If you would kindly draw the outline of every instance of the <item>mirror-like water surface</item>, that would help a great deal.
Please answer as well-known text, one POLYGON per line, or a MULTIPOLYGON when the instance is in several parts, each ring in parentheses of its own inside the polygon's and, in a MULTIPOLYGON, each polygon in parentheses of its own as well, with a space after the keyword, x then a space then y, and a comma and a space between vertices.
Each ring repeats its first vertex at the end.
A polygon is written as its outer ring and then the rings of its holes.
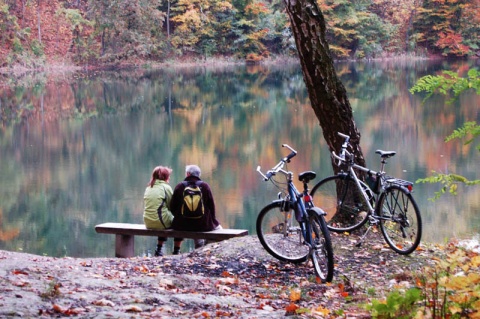
MULTIPOLYGON (((255 170, 258 164, 267 170, 286 152, 280 145, 286 143, 297 149, 298 155, 288 167, 296 174, 304 170, 315 170, 318 175, 316 182, 332 173, 329 157, 318 122, 310 106, 299 65, 288 66, 203 68, 80 74, 37 74, 15 79, 1 79, 0 96, 0 249, 58 256, 114 256, 114 235, 95 234, 94 225, 105 222, 129 222, 142 223, 143 193, 154 166, 161 164, 173 167, 172 187, 183 178, 185 164, 198 163, 203 170, 202 178, 211 185, 216 199, 219 220, 226 227, 247 229, 254 235, 257 212, 276 196, 277 190, 262 180, 255 170)), ((362 134, 362 147, 370 167, 377 170, 379 163, 374 153, 376 149, 395 150, 399 153, 389 161, 387 172, 398 177, 414 181, 432 172, 454 172, 478 179, 479 155, 474 143, 466 146, 459 142, 444 143, 444 138, 465 121, 479 120, 480 97, 471 91, 449 106, 443 97, 435 96, 422 105, 422 97, 407 92, 419 77, 443 69, 467 71, 472 62, 455 63, 415 61, 397 62, 338 64, 337 70, 348 91, 357 124, 362 134)), ((419 184, 415 186, 415 197, 421 209, 424 222, 424 241, 443 242, 446 238, 466 236, 480 232, 480 187, 462 189, 457 197, 447 196, 435 202, 429 201, 439 186, 419 184)), ((155 246, 155 238, 136 238, 136 253, 140 255, 155 246)))

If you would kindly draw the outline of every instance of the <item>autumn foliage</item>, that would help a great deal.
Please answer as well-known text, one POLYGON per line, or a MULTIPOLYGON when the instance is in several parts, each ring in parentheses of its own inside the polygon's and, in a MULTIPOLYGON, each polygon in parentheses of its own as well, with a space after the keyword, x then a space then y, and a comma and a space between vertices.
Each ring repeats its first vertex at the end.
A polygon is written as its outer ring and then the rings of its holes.
MULTIPOLYGON (((223 0, 171 0, 167 1, 135 0, 54 0, 50 1, 0 0, 0 66, 22 65, 30 68, 50 63, 73 63, 82 65, 118 63, 122 61, 137 63, 184 59, 204 59, 217 56, 245 59, 248 55, 262 58, 266 55, 284 55, 295 54, 293 37, 282 1, 243 0, 239 1, 223 0)), ((429 1, 407 0, 367 0, 354 2, 339 0, 318 0, 318 5, 325 17, 327 28, 327 36, 332 54, 338 58, 374 58, 411 52, 415 54, 441 54, 447 56, 463 56, 477 54, 480 47, 480 17, 477 0, 441 0, 429 1)))

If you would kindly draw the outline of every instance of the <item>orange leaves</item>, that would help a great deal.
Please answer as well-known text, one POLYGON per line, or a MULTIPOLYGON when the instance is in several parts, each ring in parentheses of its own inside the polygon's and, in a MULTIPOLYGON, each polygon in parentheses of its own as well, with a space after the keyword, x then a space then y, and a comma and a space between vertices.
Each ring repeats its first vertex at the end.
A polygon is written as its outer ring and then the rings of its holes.
POLYGON ((103 306, 110 307, 114 307, 115 305, 116 304, 111 301, 106 299, 99 299, 101 300, 96 300, 92 302, 93 305, 100 306, 105 307, 103 306))
POLYGON ((28 273, 26 271, 17 269, 14 269, 12 272, 12 274, 17 275, 28 275, 28 273))
POLYGON ((350 294, 346 291, 345 290, 345 285, 343 283, 339 283, 338 286, 340 295, 343 297, 348 297, 349 295, 350 294))
POLYGON ((150 272, 150 268, 149 270, 148 266, 144 265, 139 265, 141 266, 136 266, 134 267, 134 271, 145 273, 149 273, 150 272))
POLYGON ((438 35, 439 38, 436 43, 437 46, 442 49, 448 49, 445 52, 456 55, 461 56, 467 55, 470 50, 468 46, 462 44, 463 38, 461 35, 450 30, 446 32, 440 32, 438 35))
POLYGON ((293 314, 295 313, 298 308, 299 310, 299 306, 293 303, 290 303, 285 309, 288 315, 289 314, 293 314))
POLYGON ((466 276, 464 275, 454 276, 449 279, 443 284, 446 288, 454 290, 463 291, 464 291, 465 288, 477 286, 480 282, 480 275, 477 273, 470 273, 466 276))
POLYGON ((83 308, 66 308, 61 306, 57 304, 52 305, 52 309, 54 313, 58 313, 67 316, 74 316, 79 315, 87 311, 83 308))
POLYGON ((225 271, 221 274, 224 278, 220 278, 216 281, 215 286, 219 292, 224 294, 231 293, 233 289, 228 286, 233 285, 238 285, 239 283, 239 279, 227 271, 225 271))
POLYGON ((134 305, 131 305, 124 307, 124 311, 127 312, 139 313, 143 311, 139 306, 134 305))
POLYGON ((269 8, 265 3, 261 2, 255 2, 251 4, 250 4, 245 7, 245 12, 256 16, 263 14, 263 15, 271 13, 269 8))
POLYGON ((424 268, 421 277, 416 279, 417 286, 421 288, 425 295, 427 308, 432 312, 441 309, 448 309, 447 314, 452 315, 469 313, 469 318, 480 318, 480 314, 477 310, 480 303, 480 295, 479 291, 480 283, 480 256, 472 250, 466 250, 455 244, 450 244, 445 247, 448 258, 442 259, 436 259, 436 268, 424 268))
POLYGON ((221 278, 217 280, 217 284, 232 285, 237 285, 239 284, 239 280, 238 277, 234 276, 234 275, 227 271, 225 271, 220 275, 224 278, 221 278))

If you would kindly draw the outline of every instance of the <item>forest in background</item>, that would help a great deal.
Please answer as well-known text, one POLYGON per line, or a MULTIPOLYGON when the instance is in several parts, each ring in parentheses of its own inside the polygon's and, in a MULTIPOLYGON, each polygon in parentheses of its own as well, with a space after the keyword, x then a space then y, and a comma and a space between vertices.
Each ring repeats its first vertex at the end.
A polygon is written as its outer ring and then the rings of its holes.
MULTIPOLYGON (((218 58, 251 61, 257 61, 274 56, 295 56, 296 48, 282 0, 42 0, 0 0, 0 67, 21 66, 28 68, 36 68, 51 64, 91 66, 113 65, 122 63, 135 64, 176 61, 198 61, 218 58)), ((330 50, 335 59, 362 59, 381 58, 402 55, 460 57, 480 55, 480 0, 318 0, 318 4, 325 17, 330 50)))

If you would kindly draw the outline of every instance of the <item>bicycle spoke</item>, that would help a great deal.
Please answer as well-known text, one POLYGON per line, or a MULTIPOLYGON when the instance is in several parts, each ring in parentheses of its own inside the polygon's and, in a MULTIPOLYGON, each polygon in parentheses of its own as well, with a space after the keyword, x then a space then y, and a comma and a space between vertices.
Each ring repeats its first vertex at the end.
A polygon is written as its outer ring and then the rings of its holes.
POLYGON ((277 259, 284 261, 297 262, 306 261, 309 249, 304 243, 300 228, 294 217, 294 211, 285 212, 282 208, 281 202, 275 202, 265 207, 260 213, 257 219, 257 234, 261 243, 268 252, 277 259))
POLYGON ((422 228, 420 214, 411 194, 405 191, 401 187, 393 186, 386 190, 379 200, 379 204, 381 208, 380 214, 380 226, 385 239, 392 249, 401 254, 408 254, 414 251, 417 247, 420 241, 422 228))
MULTIPOLYGON (((352 231, 359 228, 364 225, 367 220, 369 208, 361 192, 353 180, 349 177, 339 175, 326 178, 315 185, 311 192, 315 206, 323 209, 328 214, 325 218, 329 229, 335 232, 345 232, 352 231)), ((364 188, 368 189, 365 183, 361 183, 364 188)))

